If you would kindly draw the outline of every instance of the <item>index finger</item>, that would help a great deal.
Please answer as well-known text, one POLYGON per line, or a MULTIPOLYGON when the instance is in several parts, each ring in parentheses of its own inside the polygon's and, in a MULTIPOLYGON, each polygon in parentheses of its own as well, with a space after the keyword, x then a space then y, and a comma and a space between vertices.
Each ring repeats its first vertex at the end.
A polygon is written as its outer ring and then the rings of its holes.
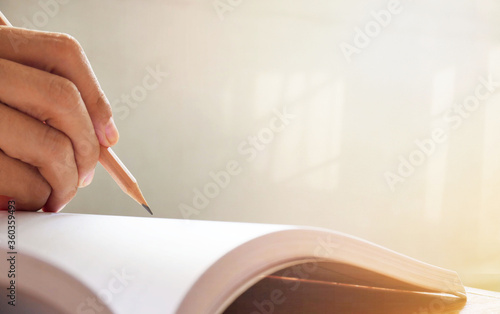
POLYGON ((101 145, 108 147, 114 145, 119 140, 119 135, 112 117, 111 106, 100 86, 88 60, 80 44, 72 37, 65 34, 44 32, 10 27, 0 26, 0 32, 5 32, 5 36, 0 36, 0 57, 64 77, 75 84, 81 95, 91 119, 97 136, 101 145))

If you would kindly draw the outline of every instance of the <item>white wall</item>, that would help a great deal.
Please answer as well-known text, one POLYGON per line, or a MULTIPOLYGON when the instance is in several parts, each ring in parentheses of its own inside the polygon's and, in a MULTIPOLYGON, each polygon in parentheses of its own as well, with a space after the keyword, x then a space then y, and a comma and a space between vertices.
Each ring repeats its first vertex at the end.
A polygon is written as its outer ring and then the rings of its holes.
MULTIPOLYGON (((0 7, 16 26, 23 25, 27 19, 40 29, 70 33, 81 42, 109 99, 114 101, 114 110, 121 139, 115 150, 139 181, 156 217, 183 218, 179 205, 193 206, 194 189, 203 190, 214 182, 209 173, 221 171, 234 159, 242 173, 231 177, 229 184, 189 219, 200 219, 312 225, 331 228, 357 235, 431 263, 458 270, 466 284, 500 290, 500 121, 500 93, 495 90, 488 95, 479 78, 500 80, 500 4, 493 0, 473 1, 400 1, 386 26, 379 27, 372 13, 388 9, 389 1, 234 1, 239 4, 219 17, 212 1, 60 0, 67 3, 43 10, 41 4, 55 1, 4 0, 0 7), (140 95, 140 87, 150 68, 157 68, 169 74, 134 107, 119 100, 123 95, 140 95), (368 28, 376 33, 348 61, 340 48, 342 43, 354 45, 357 30, 368 28), (419 165, 391 189, 383 174, 389 172, 399 175, 400 156, 407 160, 411 155, 419 165), (271 133, 266 129, 283 107, 293 116, 283 130, 271 133), (441 129, 444 133, 428 156, 418 152, 419 146, 415 142, 429 139, 441 129), (254 160, 249 160, 249 136, 260 135, 266 140, 273 135, 273 140, 260 147, 254 160), (476 107, 474 96, 478 87, 481 99, 476 107), (469 110, 462 108, 466 99, 469 110)), ((146 212, 121 192, 100 166, 93 184, 82 190, 63 211, 121 215, 146 216, 146 212)))

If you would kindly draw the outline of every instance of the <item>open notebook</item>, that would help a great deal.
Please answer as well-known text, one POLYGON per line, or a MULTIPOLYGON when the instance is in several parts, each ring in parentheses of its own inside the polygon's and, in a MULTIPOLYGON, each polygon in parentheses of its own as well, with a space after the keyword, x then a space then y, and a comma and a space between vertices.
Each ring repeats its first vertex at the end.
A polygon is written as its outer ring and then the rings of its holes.
MULTIPOLYGON (((96 215, 16 212, 16 313, 176 313, 339 313, 343 312, 372 313, 406 313, 413 313, 422 308, 463 309, 466 303, 466 293, 456 273, 421 262, 355 237, 325 229, 280 225, 127 217, 96 215)), ((0 252, 7 257, 7 212, 0 212, 0 252)), ((0 262, 0 289, 7 291, 10 284, 6 275, 10 266, 5 257, 0 262)), ((4 297, 0 305, 0 313, 15 312, 4 297)))

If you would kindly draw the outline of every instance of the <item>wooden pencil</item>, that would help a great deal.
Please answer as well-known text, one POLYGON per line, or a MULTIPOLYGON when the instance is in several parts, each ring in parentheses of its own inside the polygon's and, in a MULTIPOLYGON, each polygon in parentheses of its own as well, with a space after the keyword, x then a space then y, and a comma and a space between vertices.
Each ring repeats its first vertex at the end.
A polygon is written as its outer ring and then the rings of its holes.
POLYGON ((144 207, 152 216, 153 214, 150 208, 142 194, 136 180, 133 176, 129 171, 112 150, 111 148, 107 148, 101 145, 100 148, 100 156, 99 160, 101 164, 125 193, 131 197, 144 207))
MULTIPOLYGON (((123 191, 140 204, 152 215, 153 214, 149 206, 144 198, 135 178, 134 177, 111 149, 100 145, 100 154, 99 161, 123 191)), ((0 25, 13 26, 12 25, 0 10, 0 25)))

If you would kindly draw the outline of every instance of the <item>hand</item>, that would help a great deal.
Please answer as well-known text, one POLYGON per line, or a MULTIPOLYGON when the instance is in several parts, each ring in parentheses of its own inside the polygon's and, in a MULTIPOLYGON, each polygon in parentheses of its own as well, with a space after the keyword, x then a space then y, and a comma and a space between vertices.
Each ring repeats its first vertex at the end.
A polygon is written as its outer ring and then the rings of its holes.
POLYGON ((28 30, 4 26, 0 26, 0 195, 5 195, 15 199, 17 209, 28 210, 60 211, 75 195, 78 187, 86 186, 91 182, 99 155, 99 144, 108 147, 114 145, 118 140, 118 132, 112 118, 111 107, 103 92, 79 43, 69 35, 28 30))

